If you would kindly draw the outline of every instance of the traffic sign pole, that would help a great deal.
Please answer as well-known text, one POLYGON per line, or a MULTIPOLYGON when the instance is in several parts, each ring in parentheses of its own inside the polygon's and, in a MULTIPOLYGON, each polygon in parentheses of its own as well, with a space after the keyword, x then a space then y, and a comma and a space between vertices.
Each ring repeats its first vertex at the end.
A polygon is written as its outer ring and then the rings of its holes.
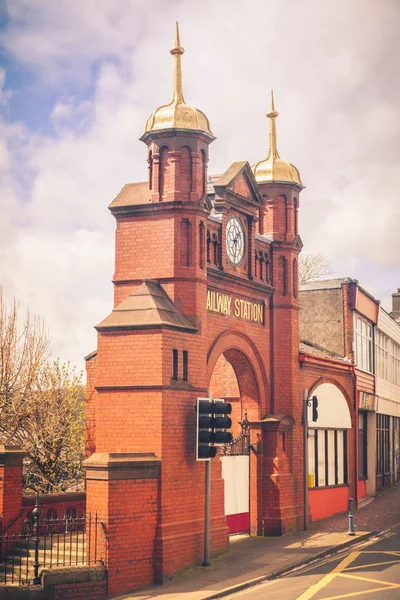
MULTIPOLYGON (((206 459, 205 464, 205 504, 204 527, 204 555, 203 566, 210 566, 210 508, 211 486, 211 461, 206 459)), ((211 391, 207 391, 207 397, 211 400, 212 396, 211 391)))

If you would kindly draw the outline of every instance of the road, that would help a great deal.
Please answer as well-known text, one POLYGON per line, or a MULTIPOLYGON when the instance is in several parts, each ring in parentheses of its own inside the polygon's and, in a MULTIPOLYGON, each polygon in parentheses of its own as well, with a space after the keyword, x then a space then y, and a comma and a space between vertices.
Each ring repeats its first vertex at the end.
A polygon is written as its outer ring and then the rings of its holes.
POLYGON ((331 558, 280 579, 264 583, 231 596, 232 599, 251 600, 336 600, 347 598, 363 598, 392 600, 400 598, 400 525, 382 537, 352 549, 338 557, 331 558))

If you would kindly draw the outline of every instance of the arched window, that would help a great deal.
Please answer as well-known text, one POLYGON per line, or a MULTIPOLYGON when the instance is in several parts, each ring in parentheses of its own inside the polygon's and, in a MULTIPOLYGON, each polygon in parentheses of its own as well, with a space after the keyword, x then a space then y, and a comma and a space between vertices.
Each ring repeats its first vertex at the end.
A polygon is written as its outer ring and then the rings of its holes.
POLYGON ((298 203, 297 198, 294 198, 294 234, 297 235, 298 233, 298 203))
POLYGON ((180 189, 184 200, 189 199, 190 194, 192 190, 192 162, 191 149, 187 146, 182 146, 180 153, 180 189))
POLYGON ((281 295, 286 296, 287 294, 287 259, 283 256, 278 257, 278 290, 281 295))
POLYGON ((46 514, 46 520, 51 521, 49 520, 53 521, 57 520, 57 512, 53 509, 49 509, 46 514))
POLYGON ((309 464, 308 468, 310 487, 323 487, 348 484, 348 448, 347 431, 351 429, 351 418, 348 404, 344 395, 338 387, 331 383, 322 383, 314 389, 311 394, 308 411, 308 425, 309 429, 308 448, 308 456, 309 464))
POLYGON ((207 231, 207 263, 210 264, 211 262, 211 236, 209 231, 207 231))
POLYGON ((76 519, 77 517, 77 510, 75 506, 74 506, 67 508, 67 509, 65 513, 65 518, 68 520, 76 519))

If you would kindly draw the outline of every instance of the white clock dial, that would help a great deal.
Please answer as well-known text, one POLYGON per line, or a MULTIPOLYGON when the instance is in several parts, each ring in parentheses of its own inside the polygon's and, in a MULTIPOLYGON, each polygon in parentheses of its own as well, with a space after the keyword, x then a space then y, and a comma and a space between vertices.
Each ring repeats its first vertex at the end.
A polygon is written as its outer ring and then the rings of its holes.
POLYGON ((233 265, 237 265, 241 263, 244 257, 245 247, 245 243, 244 228, 240 219, 233 215, 227 222, 226 231, 226 251, 229 259, 233 265))

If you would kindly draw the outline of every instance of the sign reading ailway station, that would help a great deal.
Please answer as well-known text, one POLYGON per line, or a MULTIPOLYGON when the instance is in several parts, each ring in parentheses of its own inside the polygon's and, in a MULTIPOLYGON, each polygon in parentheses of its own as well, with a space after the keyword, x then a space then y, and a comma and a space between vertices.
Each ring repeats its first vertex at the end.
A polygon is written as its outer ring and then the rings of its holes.
POLYGON ((208 311, 215 312, 225 315, 263 324, 264 307, 263 303, 245 300, 231 295, 222 294, 214 291, 208 290, 207 293, 207 302, 206 307, 208 311))

